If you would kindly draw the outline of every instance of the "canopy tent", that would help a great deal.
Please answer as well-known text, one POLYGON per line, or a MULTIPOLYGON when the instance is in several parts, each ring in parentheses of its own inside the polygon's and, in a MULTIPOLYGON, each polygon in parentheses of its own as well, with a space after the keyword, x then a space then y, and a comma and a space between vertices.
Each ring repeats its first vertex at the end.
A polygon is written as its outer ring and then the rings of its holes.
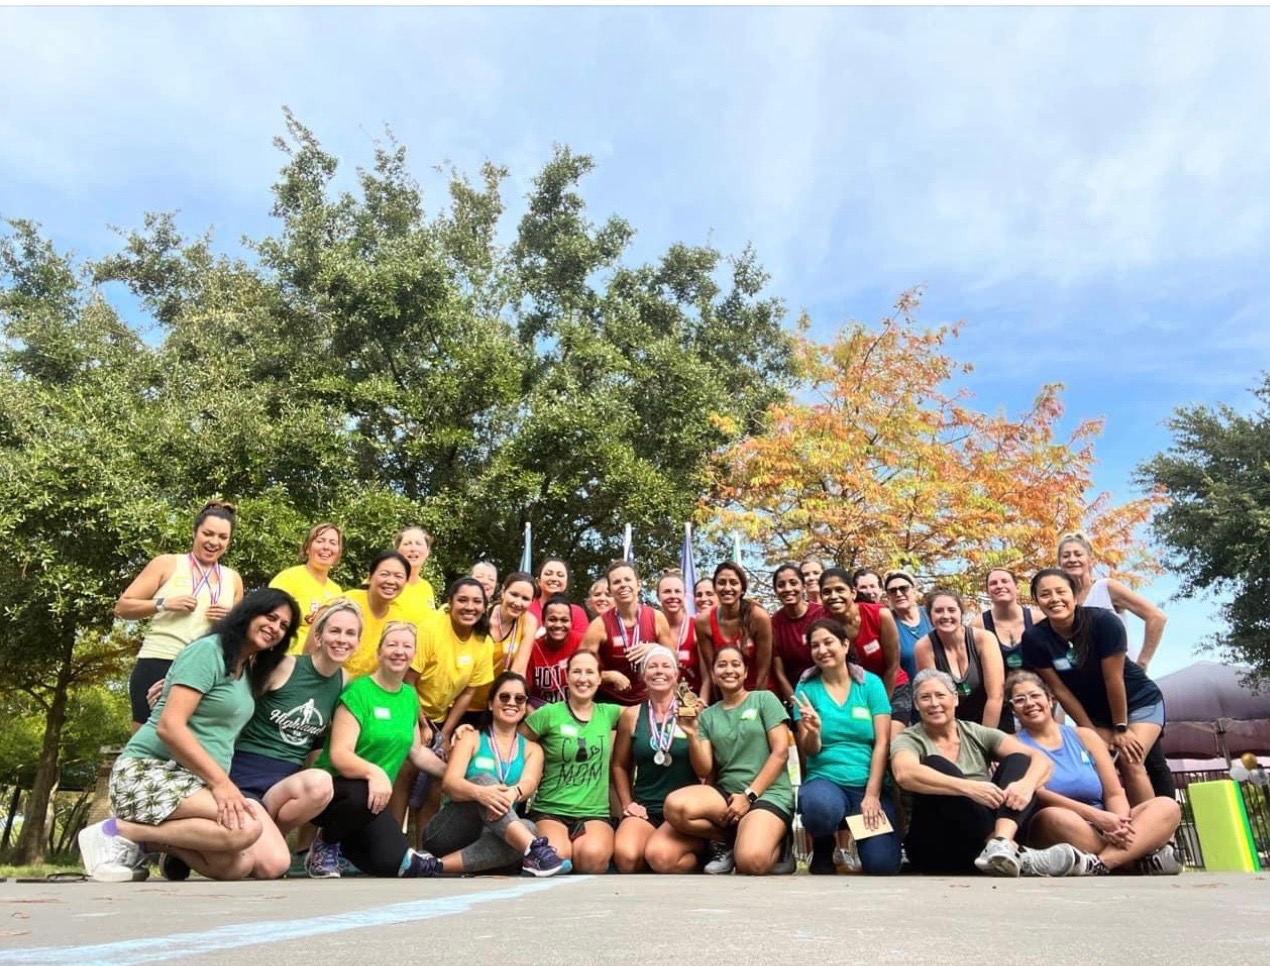
POLYGON ((1257 692, 1239 682, 1248 670, 1209 661, 1201 661, 1156 681, 1164 695, 1168 722, 1160 743, 1168 758, 1218 758, 1228 762, 1230 757, 1249 752, 1260 755, 1270 753, 1270 689, 1257 692))

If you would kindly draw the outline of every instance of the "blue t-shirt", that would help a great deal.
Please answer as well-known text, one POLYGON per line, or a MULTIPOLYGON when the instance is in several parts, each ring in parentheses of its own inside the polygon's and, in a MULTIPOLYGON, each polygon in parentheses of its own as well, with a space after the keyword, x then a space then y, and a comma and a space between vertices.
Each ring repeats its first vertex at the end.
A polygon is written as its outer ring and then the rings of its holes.
MULTIPOLYGON (((1103 659, 1127 653, 1127 637, 1123 623, 1113 611, 1096 608, 1077 607, 1077 621, 1088 621, 1088 638, 1092 645, 1081 664, 1075 646, 1053 629, 1047 618, 1024 632, 1022 640, 1023 666, 1032 669, 1053 669, 1065 685, 1079 701, 1092 721, 1102 727, 1110 727, 1116 723, 1112 721, 1102 669, 1103 659)), ((1164 700, 1162 693, 1141 668, 1126 656, 1123 672, 1128 712, 1148 707, 1164 700)))
POLYGON ((917 641, 934 629, 925 610, 918 608, 919 620, 917 625, 910 627, 903 622, 898 615, 892 612, 897 628, 899 638, 901 667, 906 671, 910 681, 916 676, 917 670, 915 662, 915 649, 917 641))
POLYGON ((1045 789, 1068 798, 1102 809, 1103 787, 1091 758, 1075 729, 1061 725, 1062 746, 1056 750, 1042 747, 1023 729, 1016 736, 1021 742, 1046 754, 1053 763, 1053 774, 1045 784, 1045 789))
POLYGON ((842 787, 863 788, 867 785, 875 738, 875 715, 891 715, 891 705, 881 678, 866 671, 862 685, 852 681, 845 700, 841 705, 829 694, 819 674, 802 682, 795 689, 796 700, 793 705, 793 716, 796 722, 801 716, 798 700, 799 695, 808 701, 821 718, 821 750, 807 759, 806 778, 824 778, 842 787))

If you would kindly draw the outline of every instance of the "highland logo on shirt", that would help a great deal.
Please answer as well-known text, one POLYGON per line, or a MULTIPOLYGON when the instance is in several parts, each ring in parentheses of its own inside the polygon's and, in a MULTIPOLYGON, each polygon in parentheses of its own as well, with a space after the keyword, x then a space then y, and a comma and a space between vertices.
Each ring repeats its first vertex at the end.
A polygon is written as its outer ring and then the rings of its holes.
POLYGON ((325 731, 326 722, 322 714, 316 707, 314 701, 312 699, 286 712, 276 708, 270 712, 270 720, 278 726, 280 738, 287 744, 298 747, 311 745, 314 739, 325 731))

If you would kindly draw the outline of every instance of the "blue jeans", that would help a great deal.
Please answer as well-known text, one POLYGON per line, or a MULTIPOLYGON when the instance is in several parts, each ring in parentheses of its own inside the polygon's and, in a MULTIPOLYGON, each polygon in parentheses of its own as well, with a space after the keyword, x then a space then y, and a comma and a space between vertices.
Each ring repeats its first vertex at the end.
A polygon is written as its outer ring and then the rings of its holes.
MULTIPOLYGON (((866 789, 840 786, 825 778, 813 778, 800 785, 798 796, 798 803, 804 826, 813 839, 832 838, 845 816, 859 814, 866 789)), ((889 875, 898 873, 901 861, 899 837, 894 831, 857 841, 856 845, 863 871, 869 874, 889 875)), ((898 823, 893 804, 884 795, 880 805, 894 829, 898 823)))

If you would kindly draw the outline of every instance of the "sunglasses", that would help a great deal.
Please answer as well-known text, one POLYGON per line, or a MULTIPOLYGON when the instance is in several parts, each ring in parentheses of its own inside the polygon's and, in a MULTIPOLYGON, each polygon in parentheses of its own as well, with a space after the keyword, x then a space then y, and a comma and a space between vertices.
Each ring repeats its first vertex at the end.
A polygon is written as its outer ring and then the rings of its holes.
POLYGON ((517 706, 522 706, 526 704, 528 699, 527 694, 519 693, 501 692, 496 695, 496 700, 500 703, 504 704, 513 703, 517 706))
POLYGON ((893 595, 902 595, 906 594, 912 590, 912 585, 905 584, 903 585, 894 585, 886 588, 886 593, 893 595))

